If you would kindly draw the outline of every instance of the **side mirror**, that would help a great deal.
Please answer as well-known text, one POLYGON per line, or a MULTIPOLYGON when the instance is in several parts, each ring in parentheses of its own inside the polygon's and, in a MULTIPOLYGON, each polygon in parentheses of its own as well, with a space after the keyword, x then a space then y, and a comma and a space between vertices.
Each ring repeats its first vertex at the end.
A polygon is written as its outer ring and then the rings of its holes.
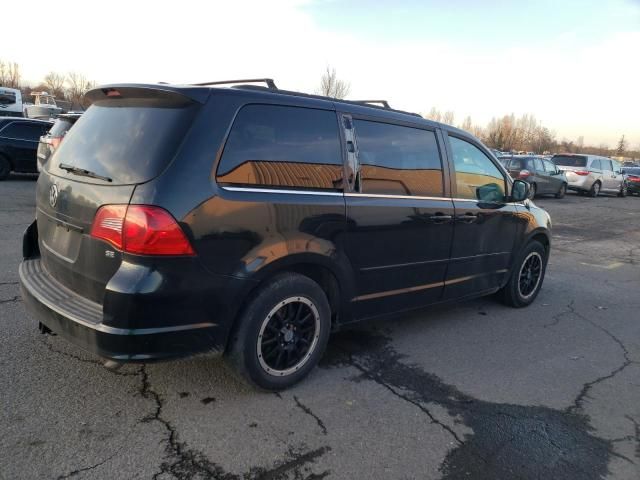
POLYGON ((521 180, 514 180, 513 185, 512 183, 511 200, 514 202, 521 202, 525 200, 529 195, 529 190, 530 186, 528 183, 521 180))

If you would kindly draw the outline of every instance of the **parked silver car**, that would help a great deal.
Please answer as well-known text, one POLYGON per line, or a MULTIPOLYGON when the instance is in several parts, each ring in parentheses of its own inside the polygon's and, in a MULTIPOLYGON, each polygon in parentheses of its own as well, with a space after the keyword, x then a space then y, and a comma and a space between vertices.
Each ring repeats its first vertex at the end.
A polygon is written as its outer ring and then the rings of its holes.
POLYGON ((569 154, 557 154, 552 157, 553 162, 557 165, 560 170, 564 171, 568 184, 568 189, 576 191, 580 194, 587 194, 592 197, 596 197, 600 192, 615 193, 621 196, 626 196, 627 192, 627 186, 619 163, 609 158, 595 155, 569 154))

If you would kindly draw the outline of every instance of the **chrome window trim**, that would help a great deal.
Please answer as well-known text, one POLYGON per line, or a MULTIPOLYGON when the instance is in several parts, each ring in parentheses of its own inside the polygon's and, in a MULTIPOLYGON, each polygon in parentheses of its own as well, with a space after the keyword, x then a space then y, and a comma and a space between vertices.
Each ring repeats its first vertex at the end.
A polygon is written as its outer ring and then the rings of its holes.
POLYGON ((326 196, 343 196, 344 192, 334 192, 314 190, 306 190, 266 188, 243 187, 221 186, 220 188, 227 191, 236 192, 262 193, 283 194, 305 195, 326 196))
POLYGON ((350 192, 344 194, 349 197, 366 198, 381 198, 398 199, 421 200, 429 200, 450 201, 453 200, 449 197, 439 197, 419 196, 403 195, 381 194, 373 194, 350 192))

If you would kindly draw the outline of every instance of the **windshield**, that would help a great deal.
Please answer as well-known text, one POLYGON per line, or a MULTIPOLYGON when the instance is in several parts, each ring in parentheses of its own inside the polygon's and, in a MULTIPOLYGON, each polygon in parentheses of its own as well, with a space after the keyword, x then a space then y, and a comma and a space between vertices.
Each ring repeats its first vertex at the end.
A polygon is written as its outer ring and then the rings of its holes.
POLYGON ((555 164, 559 166, 576 167, 585 167, 587 163, 587 157, 583 156, 569 155, 557 155, 552 158, 552 160, 555 164))
POLYGON ((145 182, 157 176, 171 160, 190 125, 197 108, 192 104, 171 105, 167 106, 161 102, 138 102, 134 99, 129 100, 98 102, 90 107, 67 133, 65 139, 49 164, 57 165, 62 164, 87 170, 101 176, 113 179, 113 184, 128 184, 145 182))

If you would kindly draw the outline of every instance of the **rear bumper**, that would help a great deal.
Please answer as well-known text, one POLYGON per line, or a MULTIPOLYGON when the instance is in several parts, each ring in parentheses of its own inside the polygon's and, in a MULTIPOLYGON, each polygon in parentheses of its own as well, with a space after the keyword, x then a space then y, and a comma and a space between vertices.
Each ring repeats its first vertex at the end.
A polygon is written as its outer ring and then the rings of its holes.
POLYGON ((51 330, 84 349, 106 358, 121 362, 140 362, 173 358, 204 352, 221 353, 224 349, 229 326, 206 322, 144 328, 120 328, 104 324, 102 306, 78 295, 54 279, 44 268, 39 258, 23 260, 19 269, 20 287, 25 304, 32 315, 51 330))

